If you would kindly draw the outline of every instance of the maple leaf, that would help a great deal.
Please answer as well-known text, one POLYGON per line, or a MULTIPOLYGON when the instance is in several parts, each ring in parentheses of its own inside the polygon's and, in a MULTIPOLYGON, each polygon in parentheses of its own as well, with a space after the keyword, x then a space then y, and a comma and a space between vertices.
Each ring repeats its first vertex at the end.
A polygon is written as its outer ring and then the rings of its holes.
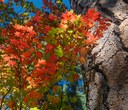
POLYGON ((32 77, 28 76, 30 77, 26 77, 28 78, 26 79, 30 85, 32 87, 36 87, 37 85, 36 86, 35 82, 32 77))
POLYGON ((4 29, 1 30, 1 35, 4 36, 7 34, 6 30, 4 29))
POLYGON ((29 99, 28 97, 24 97, 23 100, 26 104, 27 103, 29 99))
POLYGON ((99 26, 100 30, 107 30, 109 28, 104 25, 101 25, 99 26))
POLYGON ((44 32, 45 34, 49 32, 52 28, 50 26, 46 25, 44 27, 44 32))
POLYGON ((72 10, 70 11, 66 11, 64 14, 63 12, 61 18, 62 16, 62 18, 61 22, 65 24, 66 23, 69 21, 73 23, 76 19, 77 18, 75 14, 75 12, 74 14, 72 10))
POLYGON ((9 101, 8 105, 10 108, 14 108, 16 106, 16 102, 12 100, 10 101, 9 101))
POLYGON ((80 55, 81 57, 85 57, 86 56, 88 52, 88 48, 86 47, 82 47, 80 50, 80 55))
POLYGON ((81 57, 77 60, 80 61, 81 64, 85 64, 86 62, 86 58, 85 57, 81 57))
POLYGON ((50 20, 53 21, 56 19, 56 16, 52 14, 50 14, 49 17, 50 20))
MULTIPOLYGON (((40 68, 37 68, 32 72, 31 77, 33 77, 35 79, 40 77, 42 74, 39 74, 41 73, 37 70, 40 68)), ((29 83, 30 85, 30 81, 28 81, 29 83)))
POLYGON ((52 91, 55 93, 60 92, 58 91, 62 88, 60 86, 56 85, 54 87, 53 85, 52 91))
POLYGON ((37 58, 42 58, 42 52, 38 51, 35 53, 37 58))
POLYGON ((27 27, 27 31, 31 34, 29 35, 36 35, 36 33, 33 29, 33 26, 29 26, 31 27, 27 27))
POLYGON ((99 12, 95 11, 95 9, 93 7, 92 9, 88 9, 87 13, 86 13, 85 17, 91 20, 94 20, 95 21, 100 18, 101 14, 99 12))
POLYGON ((68 25, 66 24, 61 23, 60 25, 59 23, 59 28, 66 29, 68 28, 68 25))
POLYGON ((80 51, 80 48, 78 47, 74 47, 74 50, 73 51, 75 55, 80 51))
POLYGON ((29 48, 29 44, 28 46, 27 42, 20 40, 20 45, 24 48, 29 48))
POLYGON ((37 98, 38 94, 36 91, 31 91, 29 94, 30 97, 33 98, 37 98))
POLYGON ((97 29, 95 35, 99 38, 100 38, 104 35, 103 34, 101 29, 97 29))
MULTIPOLYGON (((79 16, 72 12, 74 11, 66 11, 66 12, 62 14, 62 16, 57 18, 57 16, 53 14, 44 14, 43 16, 41 11, 37 11, 35 16, 31 19, 33 20, 28 20, 26 24, 25 23, 21 25, 17 24, 13 25, 15 26, 10 25, 10 27, 2 30, 2 36, 7 38, 3 47, 2 48, 5 52, 6 56, 8 54, 7 58, 4 55, 4 59, 7 63, 12 69, 13 70, 19 70, 18 64, 19 62, 21 66, 20 69, 22 70, 23 84, 23 93, 26 93, 26 91, 30 92, 30 96, 29 94, 28 97, 25 102, 27 103, 27 101, 31 101, 30 104, 34 104, 33 99, 42 98, 41 94, 36 91, 37 90, 42 91, 42 87, 45 87, 48 91, 50 86, 55 80, 55 78, 58 78, 62 76, 62 69, 64 73, 70 73, 67 68, 74 68, 76 65, 76 60, 80 60, 80 63, 85 63, 86 61, 86 57, 90 48, 90 45, 93 45, 102 35, 103 30, 107 29, 106 26, 108 25, 105 20, 104 20, 100 17, 100 13, 95 11, 94 9, 89 9, 89 10, 86 15, 82 16, 84 15, 79 16), (93 26, 94 28, 97 22, 98 24, 95 29, 92 33, 93 26), (40 52, 40 50, 45 51, 45 55, 40 52), (29 65, 31 68, 29 72, 27 68, 29 65), (56 20, 56 24, 52 21, 56 20), (86 46, 87 48, 82 48, 86 46), (77 53, 81 54, 79 55, 79 57, 77 53), (71 53, 74 52, 74 54, 71 53), (25 92, 24 90, 25 87, 25 92)), ((72 80, 77 81, 79 78, 79 74, 74 74, 75 70, 71 75, 72 80)), ((51 0, 42 0, 45 2, 44 5, 49 4, 46 7, 53 9, 53 7, 48 3, 53 1, 51 0)), ((52 103, 54 104, 58 103, 58 101, 57 97, 51 97, 52 103)), ((53 92, 57 92, 57 88, 53 88, 53 92)), ((19 83, 15 83, 15 86, 19 87, 19 83)), ((14 76, 14 78, 19 79, 18 76, 14 76)), ((55 9, 54 12, 56 11, 55 9)))
POLYGON ((16 64, 16 62, 12 60, 9 60, 8 62, 11 67, 15 66, 16 64))
POLYGON ((44 74, 44 71, 41 71, 43 70, 39 68, 35 71, 39 74, 44 74))
POLYGON ((33 20, 36 22, 40 22, 42 19, 42 17, 38 15, 37 15, 33 17, 33 20))
POLYGON ((47 64, 46 60, 42 59, 40 60, 39 60, 35 66, 36 68, 40 68, 42 65, 46 65, 47 64))
POLYGON ((14 49, 10 46, 8 47, 6 47, 5 52, 10 53, 8 54, 13 54, 14 53, 14 49))
POLYGON ((79 75, 78 74, 74 74, 73 77, 74 81, 77 81, 79 79, 79 75))
POLYGON ((11 44, 15 46, 18 46, 20 43, 20 41, 15 39, 11 39, 10 41, 10 45, 11 44))
POLYGON ((21 35, 21 33, 17 31, 16 33, 15 31, 15 36, 20 37, 21 35))
POLYGON ((35 79, 36 84, 40 84, 42 82, 41 77, 42 79, 41 75, 40 77, 35 79))
POLYGON ((17 3, 21 0, 13 0, 17 3))
POLYGON ((86 37, 88 38, 91 34, 91 32, 87 31, 85 31, 83 32, 86 37))
POLYGON ((18 30, 22 30, 24 27, 24 26, 17 24, 16 25, 15 23, 14 28, 18 30))
POLYGON ((54 54, 53 53, 50 57, 49 61, 47 62, 54 63, 55 63, 57 59, 57 56, 54 54))
POLYGON ((54 74, 57 68, 55 64, 54 63, 52 64, 53 63, 48 63, 46 66, 48 74, 54 74))
POLYGON ((23 54, 22 52, 22 56, 21 54, 22 58, 26 59, 25 60, 30 58, 32 54, 31 52, 24 52, 23 54))
POLYGON ((39 59, 39 64, 47 65, 45 64, 47 64, 46 60, 42 59, 40 61, 39 59))
POLYGON ((89 37, 88 37, 86 41, 86 45, 95 44, 98 39, 98 37, 96 37, 93 35, 89 37))
POLYGON ((55 54, 60 57, 62 57, 64 54, 62 47, 63 46, 58 45, 56 49, 55 50, 55 54))
POLYGON ((38 43, 40 44, 37 44, 37 47, 39 50, 42 49, 42 44, 38 43))
POLYGON ((45 49, 45 53, 53 52, 53 48, 54 49, 52 44, 47 44, 45 49))
POLYGON ((0 0, 0 2, 4 2, 4 0, 0 0))
MULTIPOLYGON (((51 82, 51 78, 52 77, 48 76, 46 77, 45 77, 44 81, 47 82, 51 82)), ((47 87, 47 83, 42 86, 47 87)))

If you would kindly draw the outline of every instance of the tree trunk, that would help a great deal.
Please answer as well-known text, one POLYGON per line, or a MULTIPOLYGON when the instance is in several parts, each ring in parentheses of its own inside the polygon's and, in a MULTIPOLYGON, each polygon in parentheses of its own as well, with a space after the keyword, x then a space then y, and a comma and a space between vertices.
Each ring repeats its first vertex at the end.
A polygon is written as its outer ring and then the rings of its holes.
POLYGON ((128 110, 128 4, 128 0, 70 0, 72 9, 77 13, 80 14, 84 14, 87 10, 88 8, 93 7, 94 7, 101 12, 104 17, 109 17, 111 21, 111 25, 108 30, 104 33, 104 37, 103 38, 99 40, 97 45, 92 51, 87 63, 84 65, 85 69, 85 82, 87 94, 87 104, 88 110, 128 110))

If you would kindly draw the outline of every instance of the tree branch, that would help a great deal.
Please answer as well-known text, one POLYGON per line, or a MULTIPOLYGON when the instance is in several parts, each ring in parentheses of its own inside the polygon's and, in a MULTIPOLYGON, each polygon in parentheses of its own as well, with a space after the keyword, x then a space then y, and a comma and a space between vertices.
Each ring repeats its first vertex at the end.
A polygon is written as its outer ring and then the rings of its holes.
POLYGON ((2 109, 3 103, 5 98, 11 90, 11 89, 10 87, 6 94, 2 97, 0 107, 0 109, 2 109))

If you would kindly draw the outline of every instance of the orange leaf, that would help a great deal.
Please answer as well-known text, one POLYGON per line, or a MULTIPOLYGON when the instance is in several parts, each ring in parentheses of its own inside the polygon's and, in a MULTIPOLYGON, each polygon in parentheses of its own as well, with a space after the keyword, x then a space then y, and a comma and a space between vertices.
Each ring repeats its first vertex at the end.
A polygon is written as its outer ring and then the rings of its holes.
POLYGON ((99 19, 101 15, 99 12, 95 11, 95 9, 93 7, 92 9, 88 9, 88 10, 85 16, 86 17, 91 20, 94 20, 95 21, 99 19))
POLYGON ((0 0, 0 2, 4 2, 4 0, 0 0))

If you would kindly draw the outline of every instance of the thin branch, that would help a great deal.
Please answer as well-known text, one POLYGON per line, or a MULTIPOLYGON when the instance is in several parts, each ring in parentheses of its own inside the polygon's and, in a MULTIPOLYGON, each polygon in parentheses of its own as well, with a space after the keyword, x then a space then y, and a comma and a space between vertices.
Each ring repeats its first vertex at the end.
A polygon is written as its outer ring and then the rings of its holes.
POLYGON ((5 98, 11 90, 11 89, 10 87, 6 94, 2 97, 0 107, 0 109, 2 109, 3 103, 5 98))

